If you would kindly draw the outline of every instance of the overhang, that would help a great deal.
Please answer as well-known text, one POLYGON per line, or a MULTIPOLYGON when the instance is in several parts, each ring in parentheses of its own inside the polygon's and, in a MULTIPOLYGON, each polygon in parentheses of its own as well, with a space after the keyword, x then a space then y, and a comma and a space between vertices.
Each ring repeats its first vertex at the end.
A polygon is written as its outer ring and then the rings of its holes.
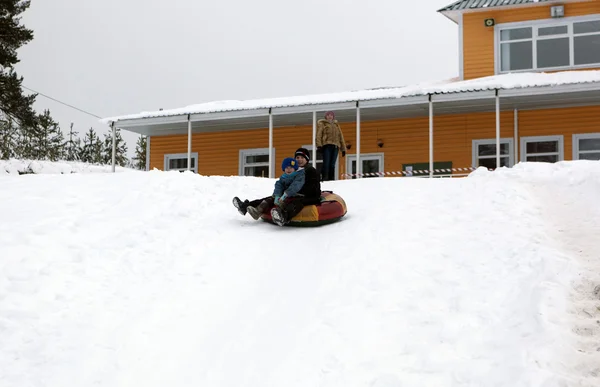
MULTIPOLYGON (((541 87, 522 89, 499 89, 500 111, 517 110, 529 110, 583 106, 600 105, 600 83, 541 87)), ((193 133, 258 129, 267 128, 269 121, 269 109, 257 109, 223 113, 190 114, 193 133)), ((429 96, 424 96, 374 100, 359 102, 361 122, 404 118, 427 117, 429 113, 429 96)), ((441 115, 495 112, 495 107, 496 90, 485 90, 431 95, 434 117, 441 115)), ((335 110, 337 119, 343 123, 356 122, 356 112, 357 102, 291 108, 271 109, 274 128, 312 125, 314 110, 320 119, 326 110, 335 110)), ((186 134, 188 130, 188 115, 178 116, 129 119, 117 121, 117 127, 146 136, 157 136, 186 134)))

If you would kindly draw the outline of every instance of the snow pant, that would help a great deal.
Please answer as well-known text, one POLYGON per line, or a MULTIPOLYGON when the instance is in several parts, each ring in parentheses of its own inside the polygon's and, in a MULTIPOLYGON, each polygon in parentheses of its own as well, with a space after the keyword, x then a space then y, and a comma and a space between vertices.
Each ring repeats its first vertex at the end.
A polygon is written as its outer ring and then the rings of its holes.
POLYGON ((331 144, 327 144, 322 146, 323 163, 321 172, 322 176, 322 181, 335 180, 335 167, 339 149, 338 146, 331 144))
POLYGON ((267 197, 253 200, 248 202, 244 202, 243 204, 246 208, 250 206, 255 208, 259 206, 265 200, 268 204, 268 208, 272 207, 274 204, 274 198, 273 196, 269 196, 267 197))

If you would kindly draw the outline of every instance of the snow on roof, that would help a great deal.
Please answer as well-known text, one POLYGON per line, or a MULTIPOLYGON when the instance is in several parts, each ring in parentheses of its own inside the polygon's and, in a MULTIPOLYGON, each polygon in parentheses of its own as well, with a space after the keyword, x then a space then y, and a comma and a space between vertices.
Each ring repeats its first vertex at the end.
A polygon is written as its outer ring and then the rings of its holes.
POLYGON ((438 81, 433 81, 399 87, 387 87, 334 93, 250 100, 230 100, 210 102, 172 109, 156 111, 147 111, 135 114, 125 115, 104 118, 99 121, 105 124, 122 120, 161 117, 181 115, 224 112, 326 104, 384 99, 424 96, 431 94, 445 94, 502 89, 518 89, 535 87, 569 85, 587 83, 600 83, 600 70, 586 70, 582 71, 567 71, 551 73, 517 73, 498 75, 473 79, 459 82, 456 78, 438 81))

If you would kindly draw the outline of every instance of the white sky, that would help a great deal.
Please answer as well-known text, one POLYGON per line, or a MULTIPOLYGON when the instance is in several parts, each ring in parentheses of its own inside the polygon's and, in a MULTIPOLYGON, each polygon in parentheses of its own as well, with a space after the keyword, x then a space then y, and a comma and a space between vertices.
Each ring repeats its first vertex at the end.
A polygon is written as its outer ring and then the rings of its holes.
MULTIPOLYGON (((273 0, 222 0, 213 2, 190 0, 34 0, 23 16, 23 23, 34 31, 34 39, 19 51, 20 63, 15 66, 25 86, 102 117, 181 107, 188 105, 218 100, 267 98, 342 91, 385 86, 396 86, 431 80, 450 78, 458 75, 458 26, 436 11, 453 0, 371 0, 367 1, 341 0, 305 0, 292 3, 273 0)), ((48 108, 66 133, 72 121, 80 135, 92 126, 102 134, 109 129, 94 118, 39 95, 35 107, 38 112, 48 108)), ((137 138, 136 134, 124 131, 131 155, 137 138)))

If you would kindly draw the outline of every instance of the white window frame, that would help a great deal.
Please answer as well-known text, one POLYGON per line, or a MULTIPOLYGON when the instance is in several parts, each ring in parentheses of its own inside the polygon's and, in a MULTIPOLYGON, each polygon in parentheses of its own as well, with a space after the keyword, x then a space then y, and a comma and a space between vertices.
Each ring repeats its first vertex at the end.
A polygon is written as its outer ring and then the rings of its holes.
MULTIPOLYGON (((251 149, 241 149, 239 152, 239 167, 238 172, 239 176, 245 176, 244 173, 245 168, 249 166, 268 166, 268 162, 265 163, 247 164, 245 162, 247 156, 260 155, 267 155, 268 157, 269 152, 269 148, 253 148, 251 149)), ((273 152, 272 156, 271 167, 273 171, 277 171, 274 169, 276 157, 275 148, 273 148, 273 152)), ((266 178, 270 177, 267 174, 266 178)))
MULTIPOLYGON (((496 138, 490 139, 478 139, 472 140, 472 167, 477 168, 478 164, 478 160, 482 158, 487 159, 496 159, 496 154, 489 156, 480 157, 478 153, 478 145, 496 145, 496 138)), ((509 162, 508 166, 509 168, 513 167, 515 162, 514 157, 514 138, 500 138, 500 144, 509 144, 509 155, 501 155, 501 158, 509 157, 509 162)), ((501 168, 498 165, 497 168, 501 168)))
MULTIPOLYGON (((360 153, 360 161, 362 162, 368 160, 379 160, 379 173, 384 173, 384 152, 378 153, 360 153)), ((350 154, 346 153, 346 174, 351 175, 352 170, 351 168, 352 162, 357 160, 356 154, 350 154)), ((352 176, 349 177, 352 178, 352 176)))
MULTIPOLYGON (((164 154, 164 171, 174 171, 176 170, 181 172, 183 171, 187 171, 187 168, 173 169, 169 169, 169 161, 173 159, 185 159, 187 162, 188 153, 176 153, 172 154, 164 154)), ((194 171, 194 173, 198 173, 198 152, 191 152, 191 159, 195 160, 194 167, 189 170, 194 171)))
POLYGON ((600 133, 589 133, 587 134, 573 134, 572 138, 573 144, 572 149, 573 147, 573 160, 579 160, 579 157, 580 153, 596 153, 600 152, 600 149, 596 150, 588 151, 580 151, 579 148, 579 140, 584 139, 600 139, 600 133))
MULTIPOLYGON (((333 180, 338 180, 339 174, 339 165, 340 161, 339 154, 342 151, 339 151, 337 156, 336 157, 336 162, 334 175, 335 179, 333 180)), ((317 154, 316 150, 312 149, 312 144, 308 144, 310 145, 304 145, 301 147, 305 148, 310 151, 312 150, 313 155, 313 156, 317 154)), ((323 160, 321 159, 317 159, 317 164, 320 163, 322 164, 323 160)), ((308 163, 312 165, 312 160, 308 163)))
MULTIPOLYGON (((527 157, 527 143, 532 142, 558 141, 558 158, 557 162, 564 161, 564 135, 552 135, 550 136, 535 136, 521 137, 520 142, 520 160, 523 162, 528 162, 527 157)), ((552 155, 555 153, 541 153, 534 155, 538 156, 552 155)))
MULTIPOLYGON (((581 69, 596 68, 600 67, 600 63, 580 65, 574 65, 575 52, 574 51, 574 42, 573 23, 600 20, 600 14, 591 14, 593 15, 578 16, 559 18, 555 18, 539 20, 498 24, 494 26, 494 54, 495 70, 496 74, 500 74, 524 72, 543 72, 570 69, 581 69), (501 67, 501 31, 507 29, 524 28, 527 27, 532 27, 532 39, 515 40, 514 42, 527 41, 532 40, 532 64, 533 68, 521 70, 509 70, 503 71, 501 67), (570 64, 566 66, 537 68, 537 51, 536 40, 549 39, 555 38, 560 36, 569 38, 570 60, 570 64), (539 28, 560 26, 567 25, 569 32, 565 35, 554 35, 543 37, 537 37, 537 31, 539 28)), ((595 33, 577 34, 577 36, 600 35, 600 32, 595 33)))

